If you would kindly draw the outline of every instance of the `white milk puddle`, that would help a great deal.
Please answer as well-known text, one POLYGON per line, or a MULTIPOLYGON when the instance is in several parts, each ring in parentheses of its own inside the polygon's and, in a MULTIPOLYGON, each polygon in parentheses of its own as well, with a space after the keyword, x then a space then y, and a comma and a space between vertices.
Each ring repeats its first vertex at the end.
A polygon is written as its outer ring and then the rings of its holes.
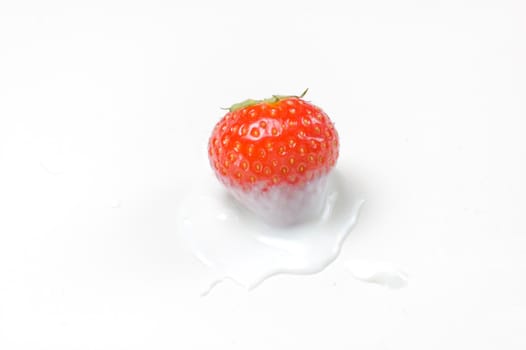
POLYGON ((360 208, 364 201, 354 196, 350 184, 345 182, 342 177, 333 172, 329 181, 328 199, 323 214, 315 220, 298 226, 279 228, 267 225, 259 220, 228 195, 225 190, 212 175, 204 181, 200 181, 198 187, 189 190, 179 209, 177 219, 178 234, 200 260, 214 271, 216 277, 211 281, 210 286, 203 294, 209 293, 217 284, 226 279, 230 279, 248 289, 252 289, 271 276, 282 273, 297 274, 310 274, 319 272, 336 259, 347 236, 356 222, 360 208))

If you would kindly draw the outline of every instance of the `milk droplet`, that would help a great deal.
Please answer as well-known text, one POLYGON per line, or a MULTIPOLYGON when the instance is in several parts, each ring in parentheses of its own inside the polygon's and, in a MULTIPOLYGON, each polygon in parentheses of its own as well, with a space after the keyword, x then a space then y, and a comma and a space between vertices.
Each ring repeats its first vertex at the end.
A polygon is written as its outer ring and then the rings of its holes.
POLYGON ((213 270, 215 277, 203 295, 208 294, 217 284, 226 279, 230 279, 248 289, 254 288, 271 276, 284 273, 295 274, 312 274, 322 270, 336 259, 347 236, 356 222, 360 208, 364 201, 353 194, 351 186, 342 176, 333 172, 329 180, 328 198, 323 212, 318 219, 304 224, 284 228, 267 225, 243 207, 229 195, 213 176, 198 182, 194 189, 190 189, 180 205, 177 217, 177 233, 199 260, 213 270))
POLYGON ((398 289, 406 287, 408 284, 408 274, 400 268, 393 264, 388 262, 360 260, 352 260, 346 262, 345 265, 355 279, 366 282, 380 285, 392 289, 398 289))

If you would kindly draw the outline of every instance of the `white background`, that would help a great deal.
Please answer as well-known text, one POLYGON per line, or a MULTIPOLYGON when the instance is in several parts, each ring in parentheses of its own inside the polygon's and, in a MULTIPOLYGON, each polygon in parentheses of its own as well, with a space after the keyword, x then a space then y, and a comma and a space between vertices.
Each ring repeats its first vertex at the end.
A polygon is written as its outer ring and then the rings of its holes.
POLYGON ((524 349, 526 345, 526 122, 526 5, 520 1, 485 1, 235 2, 119 1, 4 1, 0 2, 0 349, 404 349, 524 349), (337 261, 319 274, 308 276, 277 276, 250 293, 227 281, 205 298, 198 296, 210 273, 176 238, 174 216, 180 199, 206 158, 206 143, 211 129, 224 112, 219 109, 246 98, 298 93, 309 86, 308 99, 322 107, 337 125, 341 140, 340 168, 368 202, 337 261), (409 286, 396 291, 354 280, 343 264, 352 259, 393 262, 409 273, 409 286))

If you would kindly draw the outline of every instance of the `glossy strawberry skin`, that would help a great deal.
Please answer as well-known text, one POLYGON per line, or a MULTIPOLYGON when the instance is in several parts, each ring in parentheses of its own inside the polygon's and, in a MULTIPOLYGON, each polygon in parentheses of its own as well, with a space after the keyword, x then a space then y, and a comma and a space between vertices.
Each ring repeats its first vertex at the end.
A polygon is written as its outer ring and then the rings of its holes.
POLYGON ((247 191, 257 188, 264 192, 273 187, 285 184, 300 187, 328 173, 336 163, 339 151, 339 139, 333 124, 325 113, 318 107, 297 97, 284 97, 271 102, 261 101, 229 112, 216 124, 209 141, 208 152, 211 165, 219 179, 225 184, 247 191))

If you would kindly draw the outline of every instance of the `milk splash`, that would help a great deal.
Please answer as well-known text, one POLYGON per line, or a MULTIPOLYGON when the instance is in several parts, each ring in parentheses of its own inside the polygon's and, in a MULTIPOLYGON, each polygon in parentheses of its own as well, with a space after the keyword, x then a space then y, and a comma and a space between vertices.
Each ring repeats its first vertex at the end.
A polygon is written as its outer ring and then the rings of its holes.
POLYGON ((179 209, 177 219, 178 234, 200 260, 214 271, 216 278, 211 282, 210 287, 202 294, 207 294, 218 284, 227 278, 250 290, 254 288, 273 275, 282 274, 312 274, 322 270, 337 258, 346 238, 356 222, 360 208, 364 202, 353 194, 351 187, 338 172, 333 172, 329 180, 327 203, 322 214, 318 219, 297 226, 282 228, 267 225, 235 201, 215 179, 211 176, 204 181, 200 181, 198 187, 189 190, 179 209))
POLYGON ((386 287, 390 289, 400 289, 406 287, 408 284, 408 274, 399 267, 392 263, 379 261, 357 260, 350 260, 345 263, 345 265, 355 279, 365 282, 375 284, 386 287))

